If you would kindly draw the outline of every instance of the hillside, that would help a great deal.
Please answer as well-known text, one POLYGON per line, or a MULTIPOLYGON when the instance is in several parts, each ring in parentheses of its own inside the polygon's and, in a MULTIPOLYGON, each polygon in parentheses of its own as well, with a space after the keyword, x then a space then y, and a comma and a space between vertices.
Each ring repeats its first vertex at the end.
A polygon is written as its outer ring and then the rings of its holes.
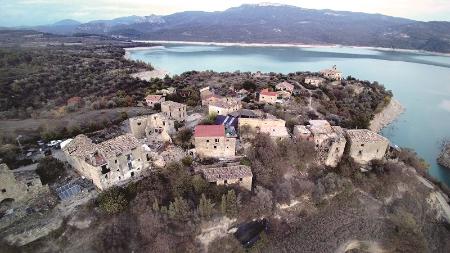
POLYGON ((263 43, 293 43, 316 44, 334 44, 423 50, 450 53, 450 22, 422 22, 413 20, 382 15, 328 10, 314 10, 285 5, 243 5, 220 12, 202 12, 198 11, 182 12, 164 16, 157 16, 153 15, 144 17, 133 16, 120 18, 112 20, 100 20, 78 25, 72 25, 63 27, 53 25, 34 28, 41 31, 68 34, 80 32, 119 36, 135 39, 162 40, 197 41, 230 42, 263 43))

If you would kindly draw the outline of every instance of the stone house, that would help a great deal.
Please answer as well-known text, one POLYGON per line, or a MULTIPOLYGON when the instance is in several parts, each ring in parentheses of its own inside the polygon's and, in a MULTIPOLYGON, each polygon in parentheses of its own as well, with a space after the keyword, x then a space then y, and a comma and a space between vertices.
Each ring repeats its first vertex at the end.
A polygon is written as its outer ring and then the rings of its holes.
POLYGON ((250 133, 245 133, 245 129, 247 129, 254 133, 262 133, 267 134, 274 139, 278 140, 290 137, 289 133, 285 125, 286 122, 284 120, 275 118, 263 118, 265 119, 257 118, 239 118, 239 130, 241 135, 247 135, 250 133))
POLYGON ((206 181, 210 183, 214 183, 218 185, 231 185, 235 184, 247 190, 251 191, 252 187, 252 179, 253 175, 250 167, 243 165, 230 165, 232 166, 201 168, 200 170, 204 177, 206 181))
POLYGON ((278 95, 278 93, 273 91, 269 91, 269 89, 262 89, 259 95, 259 101, 265 103, 272 104, 276 104, 278 95))
POLYGON ((389 140, 386 138, 376 133, 366 129, 356 129, 352 130, 346 130, 347 137, 349 144, 348 151, 349 155, 353 158, 355 162, 362 164, 366 164, 373 160, 383 159, 388 149, 389 145, 389 140))
POLYGON ((133 136, 139 139, 145 138, 149 138, 157 134, 161 135, 163 141, 171 141, 170 135, 174 134, 176 131, 175 126, 175 122, 162 113, 157 113, 157 114, 135 117, 129 119, 130 129, 133 136))
POLYGON ((145 98, 147 106, 152 107, 153 107, 157 104, 161 104, 164 100, 165 102, 165 97, 161 95, 149 95, 145 98))
POLYGON ((235 157, 236 143, 236 138, 226 136, 225 125, 196 125, 194 132, 194 140, 196 151, 197 156, 201 157, 222 158, 231 158, 235 157))
POLYGON ((305 83, 313 86, 317 87, 325 82, 325 79, 321 77, 313 76, 307 76, 305 79, 305 83))
POLYGON ((223 115, 227 115, 242 108, 242 106, 241 101, 235 98, 229 97, 224 97, 222 98, 213 100, 208 103, 208 110, 209 114, 223 115))
POLYGON ((121 184, 139 175, 150 167, 151 159, 148 152, 151 150, 143 144, 131 134, 125 134, 98 144, 93 143, 92 140, 84 135, 79 135, 74 138, 66 141, 61 144, 62 149, 66 156, 69 163, 83 176, 91 180, 100 190, 104 190, 112 186, 121 184))
POLYGON ((294 137, 302 139, 308 141, 313 141, 312 133, 311 132, 306 126, 302 125, 296 125, 295 127, 294 125, 293 133, 294 137))
POLYGON ((285 81, 284 82, 278 83, 276 86, 276 90, 280 91, 284 91, 290 93, 291 95, 294 90, 294 85, 291 84, 285 81))
POLYGON ((336 167, 340 161, 343 155, 345 150, 346 144, 345 132, 341 127, 337 126, 331 126, 329 122, 325 120, 310 120, 309 125, 305 126, 296 126, 294 129, 294 135, 298 136, 298 137, 313 141, 315 145, 315 148, 318 154, 318 160, 327 166, 336 167))
POLYGON ((11 201, 17 202, 24 201, 31 199, 35 197, 40 193, 48 190, 48 186, 43 186, 41 181, 38 175, 33 171, 16 171, 10 170, 6 164, 0 164, 0 203, 4 202, 11 201))
POLYGON ((245 89, 240 89, 240 90, 236 92, 237 97, 242 99, 243 98, 247 97, 250 93, 250 92, 245 89))
POLYGON ((161 94, 165 96, 168 95, 174 94, 176 91, 177 90, 173 87, 167 87, 169 88, 158 90, 156 92, 157 94, 161 94))
POLYGON ((326 69, 319 72, 325 77, 332 80, 338 81, 342 80, 342 72, 337 69, 336 65, 335 65, 330 69, 326 69))
POLYGON ((171 101, 165 101, 161 103, 161 112, 171 119, 178 121, 184 121, 187 115, 186 111, 187 109, 186 105, 179 103, 171 101))

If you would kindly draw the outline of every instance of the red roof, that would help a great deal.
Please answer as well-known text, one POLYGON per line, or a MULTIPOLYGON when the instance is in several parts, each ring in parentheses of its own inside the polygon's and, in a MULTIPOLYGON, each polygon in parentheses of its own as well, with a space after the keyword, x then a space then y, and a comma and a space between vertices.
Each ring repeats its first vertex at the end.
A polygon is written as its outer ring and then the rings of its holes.
POLYGON ((261 95, 270 96, 278 96, 277 92, 270 91, 267 89, 263 89, 260 93, 261 95))
POLYGON ((162 95, 149 95, 146 97, 146 101, 159 101, 162 97, 162 95))
POLYGON ((197 125, 195 128, 195 132, 194 136, 197 137, 224 137, 225 135, 225 129, 224 125, 197 125))

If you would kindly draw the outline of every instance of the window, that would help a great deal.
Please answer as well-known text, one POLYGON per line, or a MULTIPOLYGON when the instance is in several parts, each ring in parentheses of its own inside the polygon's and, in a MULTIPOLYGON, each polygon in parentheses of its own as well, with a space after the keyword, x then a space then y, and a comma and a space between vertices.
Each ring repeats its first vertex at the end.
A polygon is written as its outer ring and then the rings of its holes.
POLYGON ((116 165, 117 164, 117 160, 115 160, 116 165))
POLYGON ((137 125, 140 126, 141 124, 141 122, 138 122, 137 125))
POLYGON ((131 172, 131 176, 134 177, 135 173, 134 175, 134 172, 131 172))
POLYGON ((6 189, 2 189, 2 191, 1 189, 2 193, 6 193, 6 189))
POLYGON ((364 147, 364 144, 361 144, 361 147, 364 147))
POLYGON ((33 185, 32 182, 27 182, 27 187, 29 187, 33 185))
POLYGON ((146 154, 147 161, 150 161, 150 157, 149 154, 146 154))
POLYGON ((215 139, 215 142, 218 143, 219 141, 219 139, 215 139))
POLYGON ((362 155, 362 151, 361 149, 358 153, 358 155, 362 155))
POLYGON ((239 178, 239 181, 242 182, 243 180, 243 178, 239 178))
POLYGON ((102 165, 101 168, 101 173, 104 174, 109 173, 110 172, 110 168, 109 170, 106 165, 102 165))
POLYGON ((214 149, 217 149, 217 146, 214 146, 214 149))
POLYGON ((227 180, 224 180, 224 184, 226 185, 228 183, 227 180))
POLYGON ((161 122, 163 123, 163 126, 165 126, 165 121, 161 122))
POLYGON ((209 139, 207 139, 206 142, 209 143, 209 139))

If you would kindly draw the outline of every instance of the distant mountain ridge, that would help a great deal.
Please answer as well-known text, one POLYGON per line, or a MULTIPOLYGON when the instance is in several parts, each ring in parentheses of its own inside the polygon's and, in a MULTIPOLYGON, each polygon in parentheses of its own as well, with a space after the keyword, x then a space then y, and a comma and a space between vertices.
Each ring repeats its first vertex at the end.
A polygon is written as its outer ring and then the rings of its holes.
POLYGON ((99 20, 81 24, 66 22, 66 25, 54 25, 34 27, 36 30, 61 34, 86 33, 99 34, 133 39, 150 40, 166 40, 189 41, 264 43, 334 44, 356 46, 366 46, 423 50, 450 53, 450 22, 424 22, 378 14, 371 14, 354 12, 306 9, 288 5, 266 4, 246 4, 223 11, 211 12, 195 11, 181 12, 164 16, 153 15, 147 16, 132 16, 119 18, 111 20, 99 20))

